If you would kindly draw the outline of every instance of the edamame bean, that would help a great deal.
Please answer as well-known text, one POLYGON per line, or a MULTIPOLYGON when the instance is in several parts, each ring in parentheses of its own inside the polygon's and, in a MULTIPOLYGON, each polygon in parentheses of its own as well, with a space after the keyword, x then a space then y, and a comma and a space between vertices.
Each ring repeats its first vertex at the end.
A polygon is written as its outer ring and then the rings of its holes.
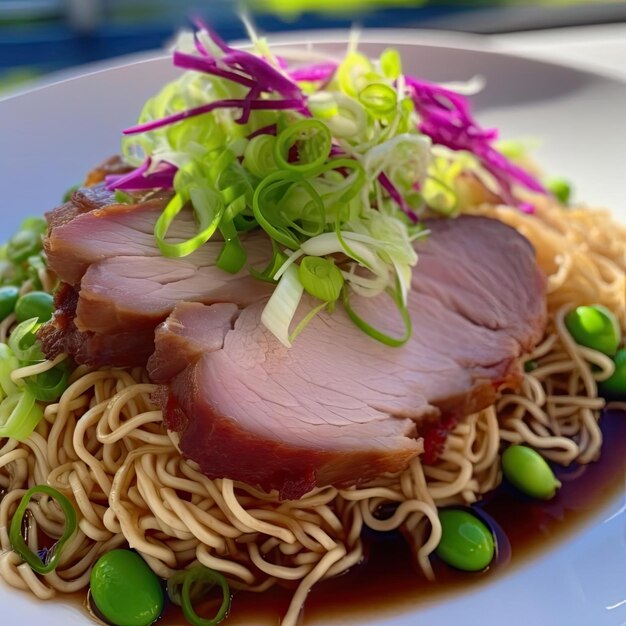
POLYGON ((571 185, 566 179, 558 177, 556 178, 549 179, 546 184, 547 189, 563 204, 568 204, 571 196, 571 185))
POLYGON ((14 311, 19 295, 19 289, 14 286, 5 286, 0 288, 0 321, 4 320, 7 317, 14 311))
POLYGON ((626 348, 621 348, 613 359, 615 364, 615 370, 610 378, 599 383, 599 389, 600 393, 603 397, 614 398, 626 398, 626 348))
POLYGON ((580 306, 569 312, 565 318, 565 324, 576 343, 599 351, 609 356, 614 356, 621 341, 621 330, 615 315, 605 307, 601 305, 580 306))
POLYGON ((556 478, 549 465, 534 449, 521 445, 512 445, 506 449, 502 456, 502 467, 504 475, 510 483, 526 495, 534 498, 547 500, 553 497, 561 484, 556 478))
POLYGON ((29 230, 43 235, 47 232, 48 228, 48 223, 44 218, 40 217, 26 217, 22 222, 20 226, 20 230, 29 230))
POLYGON ((96 607, 108 621, 116 626, 148 626, 156 621, 162 613, 164 601, 163 591, 158 578, 139 555, 129 550, 114 550, 101 556, 92 569, 90 580, 91 595, 96 607))
POLYGON ((539 366, 538 362, 535 360, 528 360, 524 362, 524 372, 529 373, 537 369, 539 366))
POLYGON ((10 240, 7 247, 7 257, 13 264, 19 264, 23 262, 29 257, 35 254, 42 249, 42 243, 41 234, 32 230, 21 230, 15 235, 10 240))
POLYGON ((18 321, 21 322, 33 318, 38 318, 39 322, 43 323, 50 320, 54 311, 54 305, 53 298, 50 294, 40 291, 33 291, 22 296, 18 299, 15 308, 15 314, 18 321))
POLYGON ((438 512, 442 528, 442 536, 435 552, 444 562, 451 566, 464 571, 480 571, 487 567, 493 559, 495 551, 495 545, 492 533, 482 521, 470 513, 460 509, 445 509, 438 512))

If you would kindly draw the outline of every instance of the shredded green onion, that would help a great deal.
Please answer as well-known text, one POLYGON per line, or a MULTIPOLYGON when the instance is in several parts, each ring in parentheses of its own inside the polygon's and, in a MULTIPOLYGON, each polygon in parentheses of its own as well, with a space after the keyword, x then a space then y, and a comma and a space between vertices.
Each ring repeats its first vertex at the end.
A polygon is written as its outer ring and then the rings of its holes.
POLYGON ((355 325, 372 338, 390 347, 400 347, 408 341, 411 335, 412 326, 410 314, 406 306, 402 301, 398 293, 398 289, 389 292, 394 301, 400 313, 405 329, 404 334, 400 337, 395 337, 387 334, 375 328, 356 313, 350 302, 350 296, 348 290, 344 288, 343 293, 343 304, 348 315, 355 325))
POLYGON ((348 96, 355 97, 364 85, 365 76, 371 73, 374 69, 370 60, 363 54, 356 52, 352 52, 347 55, 338 68, 336 73, 336 77, 339 88, 348 96))
POLYGON ((276 283, 279 277, 277 274, 287 261, 288 257, 282 252, 274 241, 272 241, 273 251, 273 256, 266 268, 261 271, 257 270, 254 268, 250 268, 250 273, 256 278, 265 282, 276 283))
POLYGON ((399 52, 395 49, 389 48, 384 50, 380 58, 380 65, 383 75, 390 80, 397 80, 402 73, 402 61, 399 52))
POLYGON ((300 281, 296 267, 290 265, 281 277, 262 313, 261 320, 265 327, 277 337, 285 347, 291 347, 289 327, 300 303, 304 289, 300 281))
POLYGON ((237 273, 244 267, 247 258, 247 254, 238 236, 236 228, 233 221, 227 222, 222 221, 220 228, 222 234, 225 242, 216 262, 217 267, 233 274, 237 273))
POLYGON ((177 573, 167 581, 167 590, 170 600, 175 604, 182 607, 185 618, 191 626, 215 626, 224 620, 228 615, 230 609, 231 597, 229 585, 222 574, 206 567, 199 565, 190 569, 177 573), (219 587, 222 595, 222 601, 214 618, 208 619, 200 617, 194 609, 193 602, 205 597, 214 587, 219 587))
POLYGON ((258 177, 262 178, 274 172, 278 167, 275 157, 275 153, 276 137, 272 135, 264 135, 255 136, 247 145, 244 154, 243 165, 249 172, 258 177))
MULTIPOLYGON (((164 256, 179 257, 193 253, 219 231, 224 241, 216 266, 234 274, 247 266, 246 241, 240 234, 259 227, 269 239, 275 252, 265 269, 247 268, 254 277, 277 284, 274 297, 269 300, 261 320, 286 346, 324 306, 309 303, 294 332, 289 331, 304 291, 322 300, 330 310, 341 301, 357 326, 373 337, 395 347, 405 342, 411 331, 406 308, 412 269, 418 263, 413 242, 425 233, 418 223, 420 217, 435 212, 450 218, 459 212, 458 178, 467 173, 492 179, 508 199, 515 181, 537 191, 542 186, 496 151, 495 132, 479 127, 462 93, 403 74, 399 51, 386 48, 378 60, 371 60, 351 47, 339 66, 331 61, 303 68, 283 69, 262 39, 253 37, 254 56, 217 45, 210 34, 201 29, 195 38, 183 35, 173 62, 187 71, 145 103, 136 126, 124 138, 121 151, 128 162, 138 167, 137 176, 169 172, 166 178, 175 193, 154 226, 155 240, 164 256), (377 297, 391 292, 407 329, 403 338, 389 338, 372 327, 350 308, 350 296, 377 297), (185 242, 175 238, 173 226, 183 211, 194 214, 196 230, 185 242), (322 281, 315 272, 323 269, 330 274, 322 281)), ((0 277, 3 282, 19 280, 25 268, 5 268, 0 253, 0 277)), ((25 246, 33 238, 23 235, 25 246)))
POLYGON ((300 246, 300 237, 292 231, 306 235, 307 231, 303 224, 299 224, 289 217, 290 210, 294 205, 293 199, 290 195, 296 190, 303 192, 308 197, 303 206, 299 207, 302 221, 314 224, 317 230, 323 227, 325 220, 325 207, 319 195, 311 183, 296 172, 288 172, 281 170, 266 177, 256 189, 253 200, 253 212, 258 223, 269 235, 272 239, 289 248, 295 250, 300 246))
POLYGON ((183 257, 192 253, 209 240, 218 227, 224 208, 223 202, 217 194, 205 188, 195 186, 185 190, 187 197, 178 193, 172 198, 155 224, 154 233, 157 244, 165 257, 183 257), (195 215, 198 217, 199 231, 195 236, 183 242, 173 243, 166 241, 167 233, 177 215, 185 208, 188 200, 191 200, 195 215))
POLYGON ((0 403, 0 437, 8 437, 13 438, 19 441, 24 441, 28 439, 43 417, 43 410, 36 402, 35 395, 29 390, 25 389, 11 394, 0 403))
POLYGON ((44 356, 42 352, 40 344, 37 342, 35 334, 40 325, 37 318, 32 318, 20 323, 12 332, 8 340, 8 344, 15 356, 20 362, 25 364, 38 362, 44 360, 44 356))
POLYGON ((334 302, 328 303, 323 301, 321 304, 309 310, 307 314, 296 326, 289 336, 289 341, 293 344, 299 335, 320 311, 325 308, 329 310, 334 306, 334 302))
POLYGON ((7 396, 13 394, 17 391, 17 387, 11 378, 11 373, 15 370, 19 368, 19 362, 10 347, 4 343, 0 343, 0 400, 4 399, 7 396))
POLYGON ((9 537, 13 550, 36 572, 43 575, 51 573, 59 564, 64 547, 73 536, 77 528, 77 522, 75 510, 68 498, 55 489, 46 485, 39 485, 31 488, 24 494, 12 519, 10 528, 9 537), (46 558, 42 559, 30 550, 22 534, 22 529, 25 515, 30 502, 35 494, 42 494, 55 500, 61 509, 65 517, 65 528, 61 537, 48 552, 46 558))
POLYGON ((319 92, 311 95, 308 100, 309 111, 317 118, 323 120, 329 120, 339 114, 339 109, 336 101, 332 94, 328 92, 319 92))
POLYGON ((316 119, 304 119, 284 129, 278 136, 275 144, 274 157, 280 167, 288 171, 296 171, 303 174, 311 172, 325 163, 329 156, 332 142, 332 138, 328 126, 316 119), (299 160, 295 162, 289 162, 289 154, 292 147, 297 149, 299 160))
POLYGON ((68 386, 69 373, 69 369, 65 361, 53 368, 35 376, 23 378, 23 382, 28 389, 38 401, 45 402, 52 402, 57 401, 68 386))
POLYGON ((386 84, 378 83, 373 83, 366 86, 359 94, 359 100, 372 115, 379 116, 387 115, 395 110, 397 106, 397 94, 396 90, 386 84))

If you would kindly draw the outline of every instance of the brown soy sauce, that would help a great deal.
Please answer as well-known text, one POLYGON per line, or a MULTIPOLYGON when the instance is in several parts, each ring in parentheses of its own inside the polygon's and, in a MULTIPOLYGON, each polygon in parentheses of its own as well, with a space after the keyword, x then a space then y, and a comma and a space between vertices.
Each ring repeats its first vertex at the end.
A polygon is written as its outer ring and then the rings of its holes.
MULTIPOLYGON (((608 504, 610 500, 623 490, 626 473, 626 412, 606 412, 601 421, 604 440, 601 460, 588 465, 554 469, 563 485, 554 499, 548 502, 534 501, 520 494, 505 483, 474 507, 474 511, 491 527, 496 536, 498 551, 495 561, 485 573, 472 574, 456 571, 433 557, 433 564, 437 578, 435 583, 428 582, 416 567, 407 543, 401 533, 378 533, 367 531, 364 537, 366 556, 363 563, 344 575, 317 585, 309 594, 301 620, 301 626, 322 626, 331 618, 343 617, 349 624, 410 612, 427 603, 440 601, 448 594, 467 593, 501 575, 505 575, 537 553, 547 551, 557 543, 565 540, 608 504)), ((277 587, 260 594, 238 592, 234 595, 230 615, 225 623, 229 626, 277 626, 287 609, 295 584, 288 588, 277 587)), ((157 626, 183 626, 187 624, 179 608, 169 605, 157 626)), ((198 607, 199 614, 215 615, 215 603, 198 607)))

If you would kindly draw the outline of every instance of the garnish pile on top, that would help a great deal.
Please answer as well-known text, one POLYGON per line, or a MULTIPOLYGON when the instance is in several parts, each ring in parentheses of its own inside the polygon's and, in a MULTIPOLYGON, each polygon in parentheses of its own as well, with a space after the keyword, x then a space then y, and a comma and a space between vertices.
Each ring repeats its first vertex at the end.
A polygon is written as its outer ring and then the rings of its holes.
POLYGON ((109 188, 131 192, 159 188, 173 189, 174 195, 155 225, 155 238, 164 256, 181 257, 192 253, 219 231, 225 243, 216 264, 225 271, 236 273, 246 265, 245 241, 239 240, 242 233, 260 227, 273 242, 274 258, 264 271, 253 271, 258 278, 278 283, 261 320, 287 347, 320 309, 332 310, 340 299, 353 321, 372 337, 390 345, 401 345, 410 337, 410 319, 406 307, 412 268, 418 261, 412 242, 425 233, 418 220, 426 211, 454 217, 459 207, 454 181, 466 171, 477 175, 506 202, 527 209, 513 194, 517 184, 539 193, 544 189, 534 178, 504 157, 492 146, 498 132, 481 128, 471 114, 466 97, 444 87, 404 75, 398 52, 388 48, 376 62, 353 50, 339 63, 328 61, 294 69, 271 52, 263 40, 254 41, 254 53, 229 47, 203 23, 197 23, 197 32, 181 36, 173 56, 175 66, 188 70, 145 104, 137 126, 127 129, 122 144, 123 158, 138 168, 126 175, 107 177, 109 188), (407 329, 401 338, 378 331, 359 316, 350 304, 352 294, 371 298, 385 293, 393 298, 407 329), (185 207, 193 208, 198 228, 195 236, 185 242, 171 242, 167 236, 171 224, 185 207), (319 301, 295 324, 294 317, 305 291, 319 301))

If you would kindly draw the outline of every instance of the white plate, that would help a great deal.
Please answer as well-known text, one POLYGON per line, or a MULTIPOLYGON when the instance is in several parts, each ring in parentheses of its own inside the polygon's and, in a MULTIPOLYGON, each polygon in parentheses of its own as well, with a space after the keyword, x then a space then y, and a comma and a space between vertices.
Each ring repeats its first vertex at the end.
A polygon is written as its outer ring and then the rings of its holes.
MULTIPOLYGON (((505 137, 526 137, 542 139, 538 157, 550 172, 566 176, 574 182, 578 197, 596 205, 607 204, 626 221, 624 112, 626 108, 626 85, 592 73, 483 50, 477 40, 462 40, 462 44, 442 46, 429 34, 426 46, 415 31, 369 31, 362 36, 362 50, 375 55, 390 43, 401 50, 407 72, 438 81, 465 80, 479 73, 487 79, 487 87, 475 100, 483 124, 498 126, 505 137)), ((144 100, 176 73, 167 58, 142 61, 72 79, 0 101, 0 240, 4 240, 25 216, 51 210, 68 187, 80 180, 90 167, 119 149, 120 130, 134 122, 144 100)), ((626 507, 622 494, 573 537, 487 585, 404 614, 369 622, 369 626, 393 626, 458 624, 488 626, 568 625, 573 626, 623 626, 626 622, 626 507)), ((90 623, 78 608, 53 602, 39 603, 0 584, 1 622, 11 626, 66 626, 90 623)), ((324 42, 323 47, 337 52, 345 46, 345 33, 301 33, 290 36, 290 42, 324 42)), ((348 612, 336 624, 353 624, 348 612)))

